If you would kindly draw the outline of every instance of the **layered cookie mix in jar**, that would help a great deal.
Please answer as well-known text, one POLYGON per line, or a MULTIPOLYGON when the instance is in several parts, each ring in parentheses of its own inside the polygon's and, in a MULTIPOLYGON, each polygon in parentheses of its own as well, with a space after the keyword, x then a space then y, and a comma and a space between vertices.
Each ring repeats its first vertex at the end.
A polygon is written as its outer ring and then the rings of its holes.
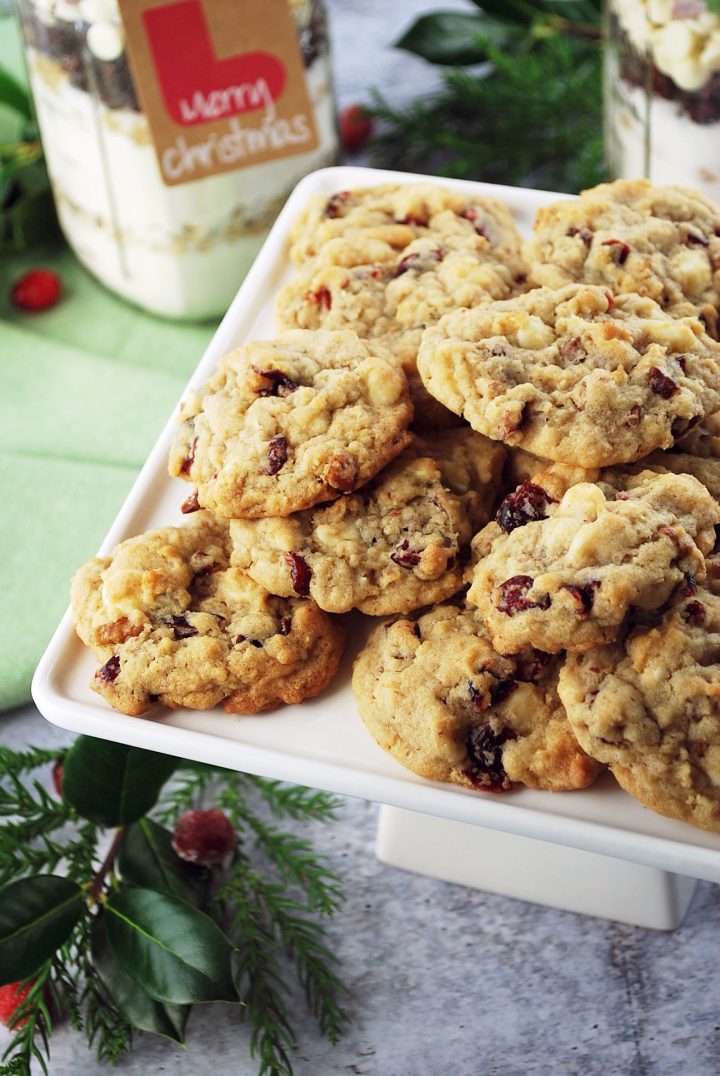
POLYGON ((290 190, 307 172, 336 162, 337 142, 326 19, 322 0, 246 0, 237 5, 220 0, 19 0, 31 82, 61 226, 77 257, 102 283, 130 301, 164 316, 183 318, 215 317, 225 311, 290 190))
POLYGON ((698 189, 714 200, 720 200, 720 17, 699 0, 606 0, 607 28, 605 87, 606 149, 610 169, 615 178, 647 178, 657 184, 680 184, 698 189))

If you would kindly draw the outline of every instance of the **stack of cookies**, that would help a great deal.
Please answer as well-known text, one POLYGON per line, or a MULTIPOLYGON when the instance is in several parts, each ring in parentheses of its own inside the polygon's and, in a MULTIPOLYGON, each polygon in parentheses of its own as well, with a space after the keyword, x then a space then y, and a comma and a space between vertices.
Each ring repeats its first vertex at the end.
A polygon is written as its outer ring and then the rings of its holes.
POLYGON ((693 192, 621 180, 543 209, 525 249, 508 212, 502 205, 427 183, 349 191, 313 200, 293 229, 291 255, 298 273, 277 298, 278 338, 244 345, 222 359, 208 382, 183 402, 169 472, 194 486, 183 507, 186 523, 132 539, 77 572, 72 590, 76 629, 101 662, 91 685, 124 713, 139 714, 156 703, 251 713, 318 694, 338 670, 348 611, 394 618, 378 623, 354 664, 353 687, 362 719, 377 742, 418 775, 492 793, 522 786, 558 791, 584 788, 607 766, 629 793, 661 813, 720 831, 720 530, 720 462, 720 346, 715 340, 720 291, 720 211, 693 192))

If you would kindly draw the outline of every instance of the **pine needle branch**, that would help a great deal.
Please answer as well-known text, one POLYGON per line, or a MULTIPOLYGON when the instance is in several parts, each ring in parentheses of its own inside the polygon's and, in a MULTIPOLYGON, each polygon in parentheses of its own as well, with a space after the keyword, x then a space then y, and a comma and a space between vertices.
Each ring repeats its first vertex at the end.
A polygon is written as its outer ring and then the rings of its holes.
POLYGON ((88 1045, 95 1048, 98 1061, 113 1064, 132 1048, 133 1029, 117 1008, 105 989, 92 960, 91 953, 91 936, 95 917, 86 915, 76 929, 66 955, 66 965, 76 969, 75 983, 72 992, 71 1012, 77 1030, 84 1030, 88 1045))
POLYGON ((58 755, 53 752, 48 760, 46 752, 25 752, 23 756, 14 755, 3 748, 0 763, 7 763, 7 768, 0 778, 0 819, 7 819, 0 828, 0 885, 19 877, 32 873, 46 872, 51 873, 68 854, 75 854, 77 849, 73 842, 66 844, 66 836, 51 837, 76 818, 73 809, 62 800, 48 792, 36 779, 30 782, 21 780, 21 775, 48 761, 55 761, 58 755))
POLYGON ((334 966, 338 963, 337 958, 324 942, 324 933, 321 926, 305 914, 309 910, 288 897, 284 886, 270 883, 256 874, 249 874, 254 895, 264 908, 267 919, 278 933, 286 954, 294 960, 298 979, 305 993, 308 1003, 322 1033, 334 1044, 338 1041, 349 1017, 337 999, 345 996, 347 991, 335 973, 334 966))
POLYGON ((62 762, 67 752, 66 748, 44 749, 31 747, 21 753, 0 745, 0 773, 3 777, 10 776, 19 776, 49 763, 62 762))
MULTIPOLYGON (((245 1004, 240 1009, 250 1026, 250 1046, 261 1076, 292 1076, 292 1053, 295 1043, 290 1007, 292 970, 323 1033, 335 1043, 347 1019, 340 1003, 347 993, 336 973, 337 959, 326 942, 322 917, 332 915, 343 901, 339 880, 306 838, 282 831, 266 819, 269 814, 299 822, 332 820, 341 802, 328 794, 191 762, 181 768, 154 810, 153 816, 171 825, 183 811, 211 805, 223 808, 240 836, 233 863, 215 868, 209 912, 220 921, 238 947, 237 973, 245 1004), (253 863, 249 858, 248 845, 253 846, 253 863)), ((19 753, 0 751, 5 771, 0 778, 0 885, 32 874, 63 873, 101 901, 107 882, 103 868, 98 866, 98 848, 106 830, 79 815, 68 803, 47 791, 33 776, 33 770, 58 760, 58 753, 29 750, 19 753)), ((31 1063, 47 1072, 48 1038, 52 1028, 49 1004, 53 995, 75 1029, 84 1034, 100 1062, 114 1063, 132 1048, 133 1028, 114 1003, 95 967, 91 942, 95 914, 85 914, 68 940, 32 980, 32 988, 18 1011, 25 1023, 18 1024, 0 1076, 28 1076, 31 1063)), ((153 888, 157 878, 151 873, 149 884, 153 888)))
POLYGON ((26 980, 21 984, 21 988, 30 985, 30 990, 17 1007, 10 1020, 10 1026, 13 1036, 2 1057, 2 1062, 9 1062, 0 1066, 0 1076, 13 1076, 17 1073, 26 1076, 30 1073, 33 1060, 37 1061, 45 1075, 48 1076, 49 1038, 52 1031, 52 1020, 45 997, 52 971, 52 961, 47 961, 31 979, 26 980))
POLYGON ((604 179, 602 136, 601 52, 596 43, 560 34, 535 39, 520 54, 500 51, 489 41, 483 42, 492 65, 481 73, 466 69, 454 69, 443 73, 443 87, 437 94, 417 100, 404 110, 395 110, 376 93, 374 112, 384 128, 373 144, 375 164, 436 174, 511 184, 522 184, 562 191, 576 191, 604 179))
POLYGON ((287 1004, 288 986, 281 973, 279 963, 280 950, 273 930, 267 928, 263 907, 255 899, 253 876, 244 857, 239 856, 233 874, 218 893, 217 906, 230 910, 229 934, 238 947, 236 978, 241 998, 246 1004, 239 1009, 243 1018, 250 1022, 251 1030, 250 1051, 259 1064, 259 1076, 292 1076, 292 1065, 289 1052, 295 1045, 287 1004))
POLYGON ((338 797, 328 793, 299 786, 283 784, 279 781, 266 779, 255 775, 243 774, 243 780, 259 791, 274 814, 279 818, 289 818, 295 820, 315 819, 323 821, 334 820, 342 803, 338 797))
POLYGON ((153 813, 157 820, 165 825, 174 823, 182 812, 199 807, 207 797, 208 789, 218 781, 218 770, 211 767, 184 768, 177 771, 173 781, 164 790, 162 803, 157 806, 153 813))
POLYGON ((341 906, 343 898, 339 879, 327 866, 308 841, 291 834, 279 831, 276 827, 267 825, 249 811, 244 817, 256 838, 259 848, 277 869, 281 879, 287 885, 296 884, 305 890, 308 908, 327 916, 332 915, 341 906))

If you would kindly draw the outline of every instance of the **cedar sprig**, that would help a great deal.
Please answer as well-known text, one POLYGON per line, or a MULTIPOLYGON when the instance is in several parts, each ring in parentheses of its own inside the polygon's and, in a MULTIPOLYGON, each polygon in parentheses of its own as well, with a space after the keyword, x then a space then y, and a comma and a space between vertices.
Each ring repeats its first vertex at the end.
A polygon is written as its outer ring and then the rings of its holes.
MULTIPOLYGON (((298 982, 322 1033, 335 1044, 349 1018, 341 1003, 347 992, 336 972, 337 958, 325 943, 323 927, 311 914, 331 915, 343 901, 338 879, 304 839, 282 833, 262 820, 249 806, 245 788, 257 780, 236 774, 227 777, 219 801, 241 837, 227 880, 217 894, 216 902, 231 938, 238 948, 237 980, 247 1008, 243 1012, 252 1025, 251 1050, 259 1061, 261 1074, 282 1074, 291 1071, 288 1050, 296 1044, 287 1019, 288 978, 280 973, 284 958, 293 961, 298 982), (276 869, 279 881, 270 880, 255 869, 245 845, 248 834, 255 838, 255 850, 276 869)), ((335 811, 336 803, 322 793, 320 801, 306 789, 285 800, 279 785, 272 784, 269 790, 270 803, 295 812, 335 811)))
POLYGON ((94 1047, 98 1060, 114 1064, 125 1054, 131 1050, 133 1041, 133 1028, 118 1009, 103 984, 91 959, 91 928, 95 918, 87 917, 84 923, 79 926, 74 942, 75 965, 80 973, 81 985, 77 999, 76 1017, 90 1047, 94 1047))
POLYGON ((326 792, 307 788, 302 786, 288 785, 275 780, 271 780, 254 775, 242 774, 242 779, 259 791, 276 817, 297 820, 316 819, 322 821, 334 820, 341 805, 341 801, 338 797, 326 792))
POLYGON ((218 780, 218 775, 229 771, 201 764, 187 763, 174 777, 171 783, 166 787, 162 798, 153 811, 153 817, 163 824, 168 825, 174 824, 179 816, 186 811, 200 807, 203 802, 207 801, 218 780))
POLYGON ((21 990, 30 984, 30 990, 13 1014, 10 1023, 12 1038, 3 1055, 2 1062, 9 1058, 8 1064, 0 1064, 0 1076, 29 1076, 33 1060, 37 1061, 44 1074, 48 1076, 49 1038, 52 1031, 53 1023, 48 1002, 53 965, 53 960, 48 960, 35 975, 19 984, 21 990))
POLYGON ((321 1031, 333 1044, 337 1043, 349 1018, 348 1014, 337 999, 347 993, 334 970, 338 957, 322 942, 323 934, 317 923, 307 916, 307 908, 289 897, 285 886, 271 883, 257 875, 253 879, 255 896, 262 904, 269 921, 275 924, 286 953, 294 959, 298 980, 303 988, 310 1008, 317 1021, 321 1031))
MULTIPOLYGON (((323 858, 314 851, 310 842, 293 834, 281 832, 277 827, 264 822, 250 806, 244 788, 248 782, 248 774, 228 775, 218 803, 226 812, 236 830, 242 835, 249 829, 255 838, 257 850, 274 865, 282 882, 288 886, 296 885, 304 890, 308 909, 329 916, 337 910, 342 902, 341 886, 338 878, 328 867, 323 858)), ((267 789, 271 810, 292 811, 295 818, 314 817, 320 808, 327 814, 336 811, 337 801, 323 793, 312 794, 308 789, 294 789, 295 794, 286 800, 279 785, 267 789)), ((252 786, 257 779, 251 778, 249 782, 252 786)))
POLYGON ((444 69, 442 90, 433 95, 418 99, 405 109, 393 109, 380 94, 375 94, 374 114, 381 122, 381 131, 374 143, 374 164, 455 177, 573 192, 601 181, 604 177, 602 129, 601 54, 596 42, 561 34, 536 38, 519 51, 504 52, 488 40, 482 43, 490 63, 482 69, 444 69))
POLYGON ((94 966, 91 955, 92 932, 98 913, 81 920, 67 943, 61 949, 54 963, 54 979, 65 1010, 74 1029, 85 1034, 89 1046, 94 1048, 98 1060, 113 1064, 132 1048, 133 1029, 120 1012, 104 986, 94 966))
POLYGON ((62 758, 62 753, 38 749, 14 752, 7 748, 0 748, 0 820, 4 820, 0 826, 0 885, 23 876, 45 872, 52 873, 65 858, 80 855, 80 846, 85 846, 88 836, 84 833, 78 842, 67 842, 50 836, 62 830, 77 817, 72 807, 46 790, 37 779, 21 780, 41 767, 62 758))
MULTIPOLYGON (((219 922, 238 949, 236 972, 242 992, 238 1012, 250 1022, 250 1046, 262 1076, 292 1076, 291 1052, 296 1039, 290 1018, 291 966, 323 1034, 335 1043, 348 1018, 342 1006, 347 993, 337 974, 337 959, 325 942, 324 918, 339 908, 342 898, 338 879, 304 837, 286 833, 267 820, 267 813, 301 822, 333 819, 340 801, 327 794, 209 766, 178 761, 173 778, 159 777, 153 816, 171 825, 185 809, 222 805, 238 832, 239 843, 230 863, 215 868, 204 910, 219 922)), ((32 987, 18 1009, 11 1042, 0 1065, 0 1076, 28 1076, 32 1062, 47 1070, 53 1019, 64 1010, 74 1028, 84 1034, 100 1061, 113 1063, 133 1047, 133 1028, 115 1002, 93 963, 93 939, 99 908, 123 887, 121 850, 129 826, 104 826, 92 820, 95 811, 127 810, 127 799, 85 802, 77 779, 79 761, 94 773, 93 741, 81 736, 80 754, 75 756, 75 797, 57 797, 42 786, 34 771, 65 756, 65 752, 0 749, 0 885, 33 884, 33 875, 62 874, 77 884, 85 905, 65 943, 27 981, 32 987), (98 849, 114 833, 100 864, 98 849)), ((120 769, 128 748, 116 747, 120 769)), ((70 757, 65 768, 64 791, 67 787, 70 757)), ((149 874, 148 881, 152 889, 157 876, 149 874)), ((148 755, 149 775, 155 765, 148 755)))
POLYGON ((259 1064, 258 1076, 292 1076, 291 1050, 295 1047, 295 1037, 290 1021, 288 1006, 290 990, 287 978, 282 972, 281 952, 273 928, 267 923, 263 907, 256 899, 253 882, 254 877, 244 857, 239 856, 232 874, 218 894, 217 907, 228 920, 228 931, 238 946, 236 965, 236 980, 241 998, 245 1003, 239 1010, 241 1020, 250 1023, 250 1052, 259 1064))
MULTIPOLYGON (((277 827, 266 824, 250 811, 242 814, 242 819, 253 832, 258 848, 276 868, 281 880, 286 886, 297 885, 305 890, 308 908, 325 916, 332 915, 342 903, 342 892, 339 880, 317 855, 310 842, 293 834, 280 831, 277 827)), ((220 806, 225 806, 226 801, 223 797, 220 806)))
POLYGON ((62 748, 46 749, 30 747, 23 751, 15 751, 5 746, 0 746, 0 773, 4 776, 19 776, 46 765, 58 762, 62 763, 67 753, 67 749, 62 748))

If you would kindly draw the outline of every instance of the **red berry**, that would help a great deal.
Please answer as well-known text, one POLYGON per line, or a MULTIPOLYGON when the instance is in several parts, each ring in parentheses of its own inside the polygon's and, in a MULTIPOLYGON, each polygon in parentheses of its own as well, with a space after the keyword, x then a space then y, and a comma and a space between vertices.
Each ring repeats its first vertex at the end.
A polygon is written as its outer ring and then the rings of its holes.
POLYGON ((237 842, 237 836, 229 820, 222 810, 216 808, 207 810, 190 810, 181 815, 175 827, 172 844, 175 851, 181 858, 192 863, 207 865, 219 863, 233 850, 237 842))
MULTIPOLYGON (((11 1019, 14 1013, 24 1000, 32 987, 32 982, 21 988, 19 981, 5 985, 0 986, 0 1021, 6 1026, 10 1026, 11 1019)), ((22 1026, 27 1020, 22 1020, 16 1027, 22 1026)))
POLYGON ((358 151, 365 143, 371 135, 373 127, 373 120, 363 107, 358 105, 351 105, 344 109, 339 115, 339 127, 340 135, 343 146, 347 152, 352 153, 358 151))
POLYGON ((59 797, 62 797, 62 784, 64 773, 64 764, 62 760, 58 760, 54 765, 52 771, 52 778, 55 789, 59 797))
POLYGON ((62 284, 60 278, 53 271, 45 269, 35 269, 27 272, 14 283, 11 290, 10 297, 15 306, 25 311, 36 312, 44 310, 54 305, 60 299, 62 292, 62 284))

